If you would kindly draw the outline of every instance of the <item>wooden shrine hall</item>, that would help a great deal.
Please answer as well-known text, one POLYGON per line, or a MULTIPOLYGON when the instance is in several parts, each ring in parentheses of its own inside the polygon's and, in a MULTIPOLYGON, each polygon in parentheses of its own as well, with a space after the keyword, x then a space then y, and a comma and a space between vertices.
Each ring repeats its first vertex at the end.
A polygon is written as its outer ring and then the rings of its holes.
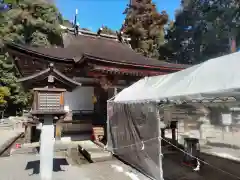
POLYGON ((58 88, 66 88, 68 95, 65 104, 69 113, 65 119, 71 121, 76 117, 79 121, 84 113, 91 111, 91 123, 94 125, 104 125, 106 121, 106 114, 107 112, 106 101, 123 88, 128 86, 134 82, 145 76, 149 76, 166 74, 178 71, 188 67, 185 65, 168 63, 154 59, 148 58, 134 52, 129 45, 126 40, 120 37, 107 35, 100 32, 96 33, 80 30, 77 35, 69 32, 63 34, 64 43, 64 47, 32 47, 15 44, 6 44, 6 49, 10 55, 14 60, 15 65, 20 75, 19 82, 23 83, 24 87, 28 89, 43 87, 47 85, 47 79, 54 79, 52 86, 58 88), (86 103, 88 107, 85 107, 86 103))

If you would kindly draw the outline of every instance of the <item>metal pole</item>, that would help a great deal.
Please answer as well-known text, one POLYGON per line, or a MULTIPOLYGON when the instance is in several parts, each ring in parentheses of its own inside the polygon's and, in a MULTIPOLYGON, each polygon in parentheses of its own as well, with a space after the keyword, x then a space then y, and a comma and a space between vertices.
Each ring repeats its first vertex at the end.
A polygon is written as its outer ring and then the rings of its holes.
MULTIPOLYGON (((158 157, 159 161, 159 173, 160 171, 159 177, 160 179, 158 180, 164 180, 163 177, 162 162, 162 155, 161 144, 162 138, 158 138, 159 143, 158 148, 159 146, 159 153, 158 157)), ((157 116, 156 120, 157 119, 158 135, 159 136, 161 137, 161 129, 163 128, 162 126, 160 114, 159 110, 157 109, 157 116)), ((155 107, 157 108, 159 107, 155 107)))
POLYGON ((54 131, 53 118, 51 115, 47 115, 44 117, 44 121, 42 126, 40 144, 40 174, 41 180, 52 180, 53 161, 54 139, 54 131))

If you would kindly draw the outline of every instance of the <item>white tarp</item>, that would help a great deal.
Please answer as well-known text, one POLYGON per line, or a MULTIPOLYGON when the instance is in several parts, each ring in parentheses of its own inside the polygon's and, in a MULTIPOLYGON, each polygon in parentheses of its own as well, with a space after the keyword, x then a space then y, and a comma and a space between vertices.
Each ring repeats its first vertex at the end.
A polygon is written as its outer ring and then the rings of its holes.
POLYGON ((193 66, 189 68, 172 74, 149 77, 145 77, 124 90, 117 94, 114 100, 115 102, 146 101, 151 101, 162 100, 166 98, 170 99, 187 99, 185 100, 194 99, 199 99, 203 98, 208 95, 213 96, 219 93, 233 91, 240 89, 240 52, 239 52, 209 60, 203 63, 193 66))

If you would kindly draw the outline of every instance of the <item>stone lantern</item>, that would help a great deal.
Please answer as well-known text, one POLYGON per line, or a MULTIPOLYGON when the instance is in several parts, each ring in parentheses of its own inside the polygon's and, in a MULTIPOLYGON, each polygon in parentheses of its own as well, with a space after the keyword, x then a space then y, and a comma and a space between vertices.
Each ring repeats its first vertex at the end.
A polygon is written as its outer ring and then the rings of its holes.
POLYGON ((40 142, 40 171, 41 179, 44 180, 51 180, 52 178, 53 161, 54 151, 54 144, 55 140, 54 135, 54 125, 58 120, 63 119, 66 113, 64 110, 64 95, 65 89, 53 88, 34 88, 34 96, 33 107, 31 113, 35 119, 38 119, 42 124, 40 142))

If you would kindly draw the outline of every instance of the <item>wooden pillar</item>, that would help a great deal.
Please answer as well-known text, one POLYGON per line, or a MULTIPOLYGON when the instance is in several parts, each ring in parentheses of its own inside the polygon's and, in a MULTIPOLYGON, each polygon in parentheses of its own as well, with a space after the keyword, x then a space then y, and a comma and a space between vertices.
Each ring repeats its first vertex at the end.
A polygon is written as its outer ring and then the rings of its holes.
POLYGON ((107 127, 106 124, 107 126, 106 120, 107 122, 107 105, 108 95, 108 91, 105 90, 99 87, 95 87, 97 88, 94 88, 94 94, 96 97, 97 101, 94 105, 94 113, 93 126, 96 127, 102 127, 104 130, 104 140, 106 139, 106 135, 107 131, 106 132, 107 127))
POLYGON ((94 90, 94 102, 95 100, 94 105, 94 116, 92 122, 94 126, 96 123, 97 123, 99 114, 99 110, 100 106, 99 108, 100 105, 99 98, 100 100, 99 95, 100 97, 99 92, 99 87, 95 87, 94 90))
POLYGON ((103 89, 99 87, 95 87, 97 88, 94 88, 94 93, 97 99, 97 101, 94 105, 94 111, 95 115, 94 122, 92 123, 99 125, 97 124, 101 125, 105 123, 106 122, 107 112, 107 104, 108 96, 108 92, 103 89))
POLYGON ((62 124, 60 123, 56 123, 55 128, 55 139, 57 140, 61 140, 62 132, 62 124))

